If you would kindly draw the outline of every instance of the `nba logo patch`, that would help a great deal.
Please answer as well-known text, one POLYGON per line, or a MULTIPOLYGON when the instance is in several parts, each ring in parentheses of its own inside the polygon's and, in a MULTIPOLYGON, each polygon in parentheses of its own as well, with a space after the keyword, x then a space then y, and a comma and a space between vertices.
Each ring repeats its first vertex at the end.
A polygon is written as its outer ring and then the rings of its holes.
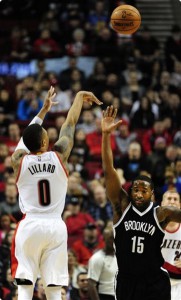
POLYGON ((41 156, 38 156, 38 161, 41 161, 41 156))

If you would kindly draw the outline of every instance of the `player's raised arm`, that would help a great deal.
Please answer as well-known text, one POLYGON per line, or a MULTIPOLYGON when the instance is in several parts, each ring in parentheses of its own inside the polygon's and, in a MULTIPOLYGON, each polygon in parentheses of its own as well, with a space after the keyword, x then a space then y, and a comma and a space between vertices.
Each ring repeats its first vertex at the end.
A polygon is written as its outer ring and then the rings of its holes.
MULTIPOLYGON (((50 109, 52 106, 57 104, 58 103, 53 101, 53 100, 55 96, 56 95, 53 87, 51 86, 45 98, 44 103, 38 114, 35 116, 28 126, 33 124, 37 124, 42 125, 44 119, 47 113, 50 109)), ((28 148, 25 145, 23 141, 23 140, 22 136, 11 158, 12 166, 16 175, 21 159, 25 154, 30 152, 28 148)))
POLYGON ((66 164, 66 162, 69 156, 73 146, 74 138, 75 127, 77 123, 82 109, 83 103, 84 102, 88 102, 91 106, 93 102, 101 106, 102 102, 97 99, 95 95, 91 92, 85 91, 79 91, 76 95, 73 103, 69 111, 66 119, 64 123, 61 128, 58 141, 56 142, 54 146, 54 150, 61 154, 61 157, 66 164))
POLYGON ((117 113, 117 109, 114 109, 113 106, 108 106, 106 110, 106 111, 103 112, 102 125, 102 161, 105 179, 106 189, 107 195, 109 199, 113 205, 114 211, 114 224, 118 218, 119 219, 122 214, 123 211, 128 204, 128 196, 126 192, 122 189, 119 177, 114 167, 113 159, 113 155, 111 147, 111 134, 121 123, 121 121, 115 122, 116 115, 117 113))

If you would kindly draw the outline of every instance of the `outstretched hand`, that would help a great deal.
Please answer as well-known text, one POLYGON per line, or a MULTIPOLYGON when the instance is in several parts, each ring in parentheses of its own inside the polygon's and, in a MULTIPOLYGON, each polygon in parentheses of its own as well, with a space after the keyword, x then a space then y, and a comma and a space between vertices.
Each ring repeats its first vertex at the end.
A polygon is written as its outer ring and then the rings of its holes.
POLYGON ((80 96, 81 94, 83 97, 84 102, 88 102, 91 106, 94 102, 95 103, 98 105, 102 105, 104 103, 100 101, 92 92, 86 91, 82 91, 78 92, 80 96))
POLYGON ((117 114, 117 109, 116 109, 112 106, 108 106, 106 110, 107 111, 103 111, 103 116, 101 124, 102 128, 102 132, 105 133, 110 133, 114 131, 121 123, 122 122, 121 120, 115 123, 115 119, 117 114))
POLYGON ((53 106, 58 104, 58 102, 53 101, 53 100, 56 95, 54 87, 51 86, 46 97, 44 101, 43 108, 48 112, 51 108, 53 106))

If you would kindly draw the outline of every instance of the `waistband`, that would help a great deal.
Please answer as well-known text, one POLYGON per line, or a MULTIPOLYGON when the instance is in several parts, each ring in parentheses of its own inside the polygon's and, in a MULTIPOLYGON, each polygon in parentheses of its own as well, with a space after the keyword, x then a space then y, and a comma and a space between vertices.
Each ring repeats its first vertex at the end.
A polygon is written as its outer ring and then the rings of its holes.
POLYGON ((48 219, 57 218, 61 220, 62 220, 61 214, 53 213, 27 213, 23 215, 23 218, 39 218, 37 219, 41 218, 45 218, 48 219))

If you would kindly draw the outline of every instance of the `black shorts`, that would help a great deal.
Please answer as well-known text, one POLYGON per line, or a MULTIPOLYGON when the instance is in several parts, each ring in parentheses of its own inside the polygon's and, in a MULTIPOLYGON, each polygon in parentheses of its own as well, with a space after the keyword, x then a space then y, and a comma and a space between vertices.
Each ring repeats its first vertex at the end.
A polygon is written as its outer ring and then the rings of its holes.
POLYGON ((115 300, 115 297, 111 295, 99 294, 99 299, 102 300, 115 300))
POLYGON ((160 271, 160 273, 155 275, 142 276, 138 275, 136 277, 132 277, 127 275, 122 275, 122 274, 117 276, 116 287, 116 300, 167 300, 171 300, 171 289, 169 275, 164 271, 160 271))

